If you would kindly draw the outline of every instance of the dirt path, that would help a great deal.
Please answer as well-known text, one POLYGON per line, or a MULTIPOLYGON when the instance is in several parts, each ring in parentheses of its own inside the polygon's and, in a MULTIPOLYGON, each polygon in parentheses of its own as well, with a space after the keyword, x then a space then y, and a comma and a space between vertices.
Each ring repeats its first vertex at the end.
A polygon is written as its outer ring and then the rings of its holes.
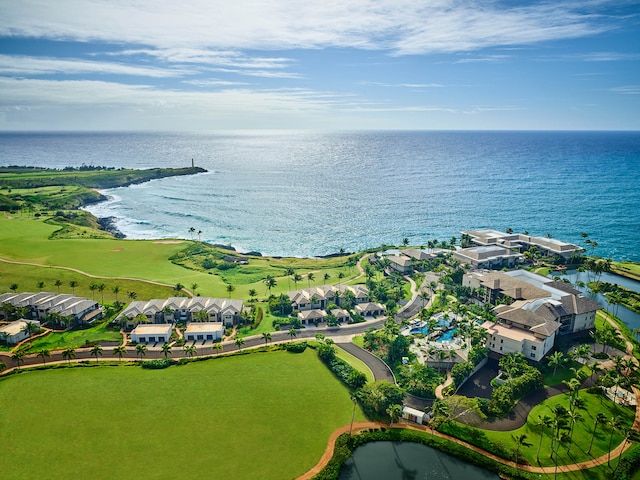
MULTIPOLYGON (((90 274, 81 270, 70 267, 51 265, 47 265, 29 262, 17 261, 6 259, 0 257, 0 262, 12 264, 32 266, 43 268, 50 268, 71 271, 91 278, 113 280, 123 280, 138 281, 160 286, 173 287, 175 286, 164 283, 140 278, 130 277, 114 277, 102 276, 90 274)), ((182 290, 192 297, 195 294, 189 290, 184 286, 182 290)))
MULTIPOLYGON (((487 451, 456 438, 431 429, 425 426, 403 423, 394 425, 394 428, 403 428, 428 433, 453 442, 465 447, 493 460, 510 467, 534 473, 553 474, 557 468, 553 466, 543 467, 528 465, 517 465, 512 461, 504 459, 487 451)), ((297 480, 307 480, 312 478, 322 470, 329 462, 333 454, 337 438, 344 433, 348 433, 351 426, 347 424, 337 429, 330 435, 327 447, 317 464, 304 474, 297 478, 297 480)), ((569 472, 583 470, 606 464, 609 460, 609 455, 605 454, 597 458, 569 465, 558 465, 557 472, 569 472)), ((357 433, 371 428, 388 428, 389 424, 377 422, 358 422, 353 424, 353 432, 357 433)), ((610 459, 612 460, 620 456, 631 446, 633 442, 623 442, 611 451, 610 459)), ((632 428, 640 432, 640 407, 637 407, 635 420, 632 428)), ((636 398, 640 403, 640 390, 633 387, 636 398)))

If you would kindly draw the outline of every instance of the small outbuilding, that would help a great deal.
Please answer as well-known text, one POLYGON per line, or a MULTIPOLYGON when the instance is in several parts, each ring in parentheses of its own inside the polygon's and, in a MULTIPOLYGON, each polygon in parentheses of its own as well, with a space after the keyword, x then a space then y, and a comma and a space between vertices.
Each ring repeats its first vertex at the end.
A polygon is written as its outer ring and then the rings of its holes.
POLYGON ((423 411, 418 410, 404 405, 402 413, 402 418, 411 422, 419 424, 425 424, 428 420, 428 415, 423 411))
POLYGON ((132 343, 147 343, 151 344, 160 343, 167 343, 171 336, 172 328, 172 324, 140 324, 131 331, 131 339, 132 343))
POLYGON ((20 319, 10 323, 0 328, 0 339, 6 340, 6 343, 14 345, 29 337, 28 331, 26 327, 28 323, 36 328, 40 327, 40 321, 20 319))
POLYGON ((223 322, 189 322, 184 332, 184 337, 186 341, 221 341, 224 330, 223 322))

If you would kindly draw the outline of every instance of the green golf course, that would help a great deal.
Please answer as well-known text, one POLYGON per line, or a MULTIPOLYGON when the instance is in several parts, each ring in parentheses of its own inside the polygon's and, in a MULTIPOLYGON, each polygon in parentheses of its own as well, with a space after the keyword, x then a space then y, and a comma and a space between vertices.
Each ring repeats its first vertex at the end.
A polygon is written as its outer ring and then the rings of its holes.
MULTIPOLYGON (((320 459, 331 431, 351 420, 352 403, 348 392, 320 361, 313 350, 299 354, 281 352, 259 353, 227 357, 159 370, 147 370, 137 366, 69 368, 27 372, 0 380, 0 421, 5 442, 0 460, 0 470, 13 480, 38 478, 57 479, 90 477, 96 479, 127 478, 139 474, 147 478, 221 478, 272 479, 293 478, 305 472, 320 459)), ((365 418, 358 408, 355 420, 365 418)))

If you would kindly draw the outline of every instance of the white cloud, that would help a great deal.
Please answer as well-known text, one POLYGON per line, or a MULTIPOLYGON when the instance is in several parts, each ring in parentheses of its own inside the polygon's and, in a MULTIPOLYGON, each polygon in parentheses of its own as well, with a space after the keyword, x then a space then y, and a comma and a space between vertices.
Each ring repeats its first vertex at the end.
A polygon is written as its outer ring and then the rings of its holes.
POLYGON ((611 2, 537 2, 524 7, 509 7, 504 2, 474 0, 453 2, 445 0, 326 0, 322 2, 310 2, 306 0, 237 0, 233 2, 226 0, 158 0, 151 2, 132 0, 23 0, 0 2, 0 35, 134 44, 163 49, 213 48, 224 50, 280 50, 300 48, 350 47, 362 49, 386 49, 398 55, 466 51, 500 45, 518 45, 593 35, 611 27, 603 22, 615 22, 615 17, 595 16, 611 2))
POLYGON ((19 75, 76 74, 108 74, 142 76, 158 78, 177 77, 194 73, 196 71, 182 68, 159 68, 148 66, 141 66, 107 62, 91 61, 76 59, 67 59, 9 55, 0 55, 0 74, 9 75, 19 75))
POLYGON ((611 88, 610 91, 621 94, 630 95, 640 95, 640 85, 625 85, 627 86, 622 86, 611 88))
POLYGON ((202 87, 215 87, 238 86, 245 86, 250 84, 243 82, 238 82, 228 81, 217 79, 205 79, 197 80, 185 80, 181 83, 202 87))
POLYGON ((234 128, 276 126, 285 119, 293 126, 300 125, 300 119, 325 114, 341 101, 340 96, 331 93, 302 89, 259 90, 246 88, 232 88, 213 91, 182 91, 162 89, 146 85, 129 85, 102 81, 72 80, 59 81, 51 80, 19 79, 0 77, 0 128, 9 125, 15 127, 26 123, 32 128, 52 127, 82 129, 90 128, 175 129, 201 129, 213 125, 217 128, 230 128, 232 119, 238 123, 234 128), (91 119, 91 124, 86 123, 87 118, 91 119))
POLYGON ((400 88, 420 89, 425 88, 439 88, 444 86, 440 84, 431 83, 427 84, 415 83, 396 83, 396 84, 380 82, 364 81, 359 83, 360 85, 367 86, 385 87, 400 88))

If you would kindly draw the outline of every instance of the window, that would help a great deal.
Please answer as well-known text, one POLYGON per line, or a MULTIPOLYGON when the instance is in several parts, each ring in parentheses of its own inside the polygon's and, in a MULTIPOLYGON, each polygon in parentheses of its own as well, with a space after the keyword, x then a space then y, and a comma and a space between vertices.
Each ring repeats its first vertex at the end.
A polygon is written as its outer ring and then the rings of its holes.
POLYGON ((499 349, 501 352, 503 349, 503 348, 501 345, 499 349))
POLYGON ((504 341, 504 339, 502 339, 501 338, 500 343, 503 343, 504 341))
POLYGON ((531 350, 534 351, 538 350, 537 349, 537 347, 535 346, 531 346, 531 350))
POLYGON ((535 353, 531 353, 530 356, 531 358, 535 358, 536 357, 535 353))

